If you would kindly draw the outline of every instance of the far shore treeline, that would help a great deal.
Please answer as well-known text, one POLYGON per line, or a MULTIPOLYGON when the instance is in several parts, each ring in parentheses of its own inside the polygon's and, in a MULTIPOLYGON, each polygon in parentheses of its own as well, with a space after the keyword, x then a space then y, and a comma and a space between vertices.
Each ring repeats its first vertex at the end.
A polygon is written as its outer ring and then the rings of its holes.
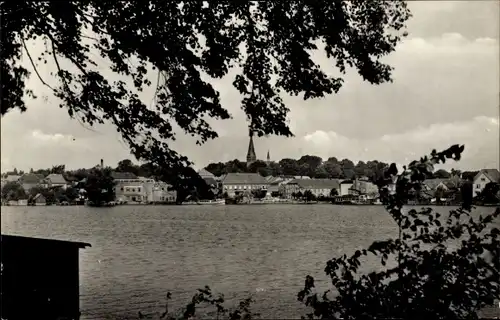
MULTIPOLYGON (((312 155, 305 155, 298 159, 286 158, 276 162, 274 161, 267 162, 258 160, 247 166, 246 162, 240 161, 235 159, 224 163, 220 162, 208 164, 205 169, 216 176, 221 176, 227 173, 258 173, 263 176, 308 176, 312 178, 323 179, 350 179, 366 177, 372 181, 375 181, 382 176, 384 172, 390 165, 384 162, 375 160, 354 162, 348 159, 344 159, 340 160, 335 157, 331 157, 325 160, 320 157, 312 155)), ((161 169, 154 166, 148 163, 142 164, 135 164, 132 160, 126 159, 119 162, 116 167, 106 167, 117 172, 130 172, 137 176, 157 178, 161 169)), ((30 169, 29 173, 39 174, 46 176, 53 173, 62 174, 69 180, 77 181, 87 178, 93 168, 70 170, 66 170, 65 164, 51 166, 53 168, 37 169, 30 169)), ((453 175, 461 176, 465 180, 471 180, 479 171, 461 171, 453 169, 449 171, 441 169, 434 172, 426 179, 437 178, 449 178, 453 175)), ((28 172, 16 169, 2 173, 3 178, 9 175, 21 175, 28 172)))

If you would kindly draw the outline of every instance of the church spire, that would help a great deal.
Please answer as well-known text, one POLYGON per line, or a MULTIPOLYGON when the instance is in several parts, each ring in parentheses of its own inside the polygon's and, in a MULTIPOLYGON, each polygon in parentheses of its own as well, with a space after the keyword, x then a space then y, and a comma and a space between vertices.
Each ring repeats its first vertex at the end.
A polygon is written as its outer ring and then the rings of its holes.
POLYGON ((269 149, 267 153, 267 158, 266 159, 268 164, 271 162, 270 158, 270 154, 269 149))
POLYGON ((247 165, 249 165, 257 160, 254 146, 253 139, 253 132, 251 129, 249 132, 249 137, 250 137, 247 155, 247 165))

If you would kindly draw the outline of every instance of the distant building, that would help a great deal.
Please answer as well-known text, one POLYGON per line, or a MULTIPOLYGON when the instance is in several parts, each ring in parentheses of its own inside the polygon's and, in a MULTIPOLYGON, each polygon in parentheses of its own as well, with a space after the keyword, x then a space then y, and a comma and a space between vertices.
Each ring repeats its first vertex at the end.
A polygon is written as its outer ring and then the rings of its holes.
POLYGON ((474 197, 481 193, 488 183, 492 182, 499 183, 500 183, 500 174, 499 170, 495 169, 482 169, 476 175, 473 180, 473 197, 474 197))
POLYGON ((7 182, 19 182, 19 179, 22 177, 19 175, 7 175, 7 176, 4 180, 7 182))
POLYGON ((137 202, 175 202, 176 196, 177 196, 176 191, 170 189, 171 186, 163 182, 158 182, 151 178, 139 177, 129 172, 111 172, 115 183, 115 197, 116 201, 137 202))
POLYGON ((379 193, 378 188, 376 185, 369 181, 361 179, 357 179, 353 181, 353 184, 349 190, 348 189, 349 194, 356 196, 363 196, 367 199, 373 199, 377 198, 379 193))
POLYGON ((268 181, 257 173, 229 173, 222 179, 222 186, 223 192, 227 192, 228 196, 233 196, 240 193, 249 192, 253 190, 267 190, 269 185, 268 181))
POLYGON ((339 194, 340 182, 338 179, 294 179, 285 184, 284 193, 284 197, 289 199, 293 197, 292 194, 299 192, 304 193, 305 191, 309 191, 317 197, 322 196, 329 196, 332 189, 336 189, 339 194))
POLYGON ((354 181, 352 180, 342 180, 341 182, 340 180, 340 185, 338 195, 340 196, 344 196, 352 194, 352 192, 349 192, 349 189, 354 185, 354 181))
POLYGON ((30 174, 25 174, 20 177, 18 181, 26 191, 28 191, 33 188, 35 187, 39 187, 43 182, 43 176, 38 174, 28 173, 30 174))
POLYGON ((253 139, 253 131, 250 130, 249 135, 249 139, 250 137, 249 143, 246 160, 247 160, 246 163, 247 167, 249 166, 257 160, 253 139))
POLYGON ((171 186, 168 184, 164 182, 156 182, 153 187, 152 194, 152 201, 150 202, 167 202, 171 203, 176 202, 177 192, 174 190, 170 190, 171 186))
POLYGON ((61 188, 65 190, 68 186, 69 184, 62 174, 49 174, 44 180, 44 186, 48 188, 61 188))
POLYGON ((205 169, 202 169, 198 171, 198 175, 199 174, 201 178, 205 179, 206 178, 210 178, 214 179, 215 177, 215 175, 205 169))
MULTIPOLYGON (((135 174, 128 172, 112 172, 111 175, 114 180, 115 184, 114 191, 115 189, 115 197, 116 201, 139 202, 147 201, 146 188, 144 184, 144 180, 139 178, 135 174)), ((154 182, 155 181, 151 179, 154 182)))
POLYGON ((268 194, 274 193, 277 192, 279 193, 280 191, 280 185, 287 180, 281 177, 268 176, 264 178, 268 181, 269 184, 268 189, 268 194))

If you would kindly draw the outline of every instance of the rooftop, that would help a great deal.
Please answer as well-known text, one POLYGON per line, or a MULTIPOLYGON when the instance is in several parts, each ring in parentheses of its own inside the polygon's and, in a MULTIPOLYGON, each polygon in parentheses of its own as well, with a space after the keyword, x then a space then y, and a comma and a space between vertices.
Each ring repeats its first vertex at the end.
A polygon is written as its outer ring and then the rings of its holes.
POLYGON ((483 174, 487 176, 488 178, 489 179, 494 182, 500 182, 500 172, 496 169, 483 169, 479 171, 479 172, 474 179, 474 180, 481 174, 483 174))
POLYGON ((267 180, 263 177, 257 173, 228 173, 224 178, 222 182, 225 184, 268 184, 267 180))
POLYGON ((19 180, 21 176, 19 175, 8 175, 5 180, 8 182, 15 182, 19 180))
POLYGON ((65 178, 64 178, 62 174, 50 174, 44 179, 50 180, 51 183, 56 184, 66 184, 67 182, 65 178))
POLYGON ((0 237, 3 246, 6 242, 17 243, 21 243, 30 244, 30 243, 42 245, 70 245, 81 249, 92 246, 88 243, 78 242, 59 240, 51 239, 38 238, 28 237, 13 235, 7 235, 1 234, 0 237))
POLYGON ((213 178, 215 177, 214 174, 213 174, 205 169, 202 169, 198 171, 198 174, 203 178, 213 178))
POLYGON ((290 180, 289 184, 296 184, 300 187, 306 189, 331 189, 335 188, 338 189, 340 183, 338 179, 296 179, 291 181, 290 180))
POLYGON ((43 175, 41 178, 40 175, 29 173, 21 176, 19 180, 22 183, 38 183, 43 179, 43 175))

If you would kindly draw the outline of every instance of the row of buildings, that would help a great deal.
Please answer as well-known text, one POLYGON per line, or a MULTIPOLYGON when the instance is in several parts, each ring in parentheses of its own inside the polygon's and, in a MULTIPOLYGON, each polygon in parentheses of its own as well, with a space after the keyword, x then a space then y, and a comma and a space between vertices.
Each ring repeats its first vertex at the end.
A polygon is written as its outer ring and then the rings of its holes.
MULTIPOLYGON (((284 199, 291 199, 298 193, 309 191, 316 197, 329 197, 334 189, 337 196, 356 196, 369 200, 379 198, 378 187, 367 179, 360 178, 353 180, 331 179, 313 179, 309 177, 276 177, 272 176, 264 177, 256 173, 229 173, 220 177, 215 176, 203 168, 198 173, 212 189, 215 194, 223 195, 229 197, 234 197, 240 194, 248 195, 255 190, 266 190, 266 196, 278 197, 284 199)), ((121 202, 139 203, 176 202, 177 193, 166 183, 145 177, 139 177, 129 172, 111 172, 115 183, 115 189, 116 201, 121 202)), ((61 188, 65 189, 70 186, 77 186, 81 181, 69 181, 61 174, 50 174, 46 177, 31 173, 20 176, 11 175, 2 180, 2 188, 6 182, 17 182, 27 191, 36 186, 51 188, 61 188)), ((449 179, 429 179, 424 182, 422 195, 430 200, 435 196, 437 190, 446 191, 457 190, 463 182, 460 176, 453 176, 449 179)), ((500 172, 496 169, 482 169, 472 180, 472 197, 479 195, 489 182, 500 183, 500 172)), ((246 159, 247 165, 257 161, 252 132, 250 132, 248 151, 246 159)), ((268 151, 267 156, 267 162, 270 163, 270 155, 268 151)), ((389 187, 394 191, 395 184, 389 187)), ((103 165, 102 159, 100 165, 102 169, 103 165)))
MULTIPOLYGON (((285 199, 290 199, 299 192, 303 193, 308 190, 316 197, 324 196, 327 197, 332 194, 332 189, 336 190, 334 193, 339 196, 345 196, 349 195, 360 196, 366 199, 374 199, 378 198, 379 192, 378 187, 366 178, 361 178, 352 180, 332 179, 314 179, 307 177, 263 177, 256 173, 230 173, 220 177, 216 177, 205 170, 201 170, 199 173, 207 182, 213 184, 215 180, 221 191, 231 197, 254 190, 266 190, 268 195, 275 195, 285 199)), ((428 179, 424 181, 423 188, 421 193, 422 197, 432 200, 435 196, 438 189, 445 193, 449 191, 458 190, 464 182, 460 176, 453 176, 448 179, 428 179)), ((492 182, 496 183, 500 183, 500 172, 496 169, 482 169, 474 178, 472 182, 472 197, 476 196, 482 192, 488 183, 492 182)), ((394 184, 389 188, 395 188, 394 184)))
MULTIPOLYGON (((139 203, 162 202, 175 202, 176 198, 176 193, 167 183, 155 181, 154 179, 135 176, 134 174, 126 172, 111 172, 115 183, 115 190, 116 201, 121 202, 135 202, 139 203)), ((9 175, 1 180, 1 184, 2 188, 9 182, 19 183, 28 195, 33 188, 39 188, 60 189, 65 190, 70 187, 74 187, 78 188, 86 180, 78 181, 73 181, 69 180, 61 174, 50 174, 45 177, 39 174, 29 173, 21 175, 9 175)), ((84 193, 84 189, 79 189, 79 193, 84 193)), ((35 198, 42 200, 37 194, 35 198)), ((28 199, 19 199, 23 201, 28 199)))
MULTIPOLYGON (((303 193, 308 190, 316 197, 324 196, 331 196, 333 188, 338 196, 354 195, 363 197, 367 199, 376 199, 378 195, 378 187, 366 179, 345 180, 337 179, 314 179, 307 177, 263 177, 256 173, 231 173, 217 177, 203 168, 199 173, 206 183, 221 194, 231 197, 252 192, 254 190, 265 190, 268 196, 278 197, 284 199, 291 199, 299 192, 303 193)), ((115 182, 115 189, 116 201, 138 203, 165 202, 176 202, 176 192, 167 183, 144 177, 140 177, 128 172, 113 172, 112 176, 115 182)), ((33 187, 56 188, 66 189, 72 186, 77 186, 80 181, 69 181, 61 174, 51 174, 45 177, 32 173, 19 176, 13 175, 8 176, 2 180, 2 187, 8 182, 18 182, 28 193, 33 187)), ((432 198, 438 189, 445 191, 457 189, 462 182, 461 177, 452 177, 448 179, 429 179, 424 182, 423 194, 432 198)), ((482 169, 472 181, 472 191, 474 196, 481 192, 489 182, 500 183, 500 172, 495 169, 482 169)))

